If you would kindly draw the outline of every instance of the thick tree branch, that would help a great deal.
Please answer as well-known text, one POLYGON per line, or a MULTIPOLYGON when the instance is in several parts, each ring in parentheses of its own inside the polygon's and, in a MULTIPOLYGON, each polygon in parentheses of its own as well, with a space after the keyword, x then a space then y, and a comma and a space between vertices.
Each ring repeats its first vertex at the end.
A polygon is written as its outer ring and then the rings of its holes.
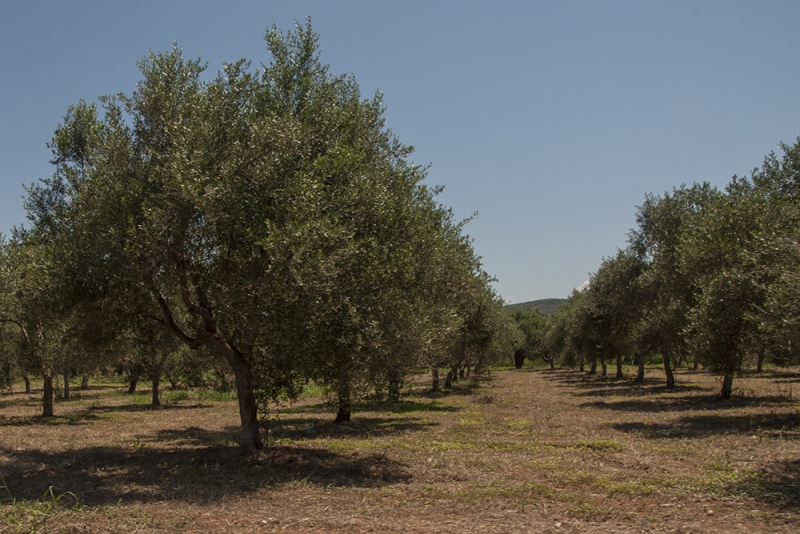
POLYGON ((163 321, 166 327, 184 343, 190 348, 194 350, 199 348, 210 341, 209 335, 204 335, 197 338, 193 338, 187 335, 179 326, 174 319, 173 315, 164 297, 158 291, 153 291, 153 295, 157 302, 163 314, 163 321))
POLYGON ((188 312, 199 317, 209 326, 215 329, 216 323, 214 316, 209 304, 207 297, 204 292, 198 275, 192 271, 192 284, 199 304, 195 304, 192 300, 189 281, 189 266, 187 261, 176 256, 175 259, 176 266, 178 266, 181 297, 188 312))
POLYGON ((24 326, 21 322, 14 319, 8 318, 0 318, 0 323, 10 323, 14 324, 19 327, 27 343, 30 341, 28 334, 24 326))

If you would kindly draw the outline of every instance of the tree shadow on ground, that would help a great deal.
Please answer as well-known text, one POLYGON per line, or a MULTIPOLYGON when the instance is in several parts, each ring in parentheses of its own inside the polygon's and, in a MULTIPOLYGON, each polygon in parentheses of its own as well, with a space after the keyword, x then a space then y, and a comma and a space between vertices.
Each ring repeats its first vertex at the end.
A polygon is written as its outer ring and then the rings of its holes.
POLYGON ((621 400, 616 400, 608 402, 601 400, 579 404, 581 408, 594 408, 617 411, 657 413, 666 412, 681 412, 693 410, 731 410, 766 405, 780 405, 786 402, 783 397, 766 395, 762 396, 736 397, 729 400, 724 400, 717 394, 694 395, 658 396, 639 396, 633 399, 621 400))
POLYGON ((796 414, 725 415, 709 414, 685 416, 665 423, 626 422, 611 424, 612 428, 623 432, 636 434, 648 439, 687 439, 702 438, 713 435, 724 435, 728 434, 745 435, 751 435, 757 438, 773 438, 800 439, 800 416, 796 414))
MULTIPOLYGON (((352 404, 354 413, 367 413, 372 412, 389 413, 436 412, 453 412, 462 409, 458 407, 440 404, 435 400, 431 402, 419 402, 411 400, 402 400, 404 401, 394 403, 385 401, 363 401, 352 404)), ((283 408, 279 408, 275 413, 286 414, 310 414, 314 413, 318 414, 327 413, 331 413, 331 418, 335 417, 336 409, 332 403, 328 402, 323 402, 319 403, 311 404, 300 406, 294 406, 283 408)))
POLYGON ((662 380, 650 378, 645 380, 644 384, 634 383, 630 379, 618 380, 611 378, 564 372, 552 374, 543 378, 562 384, 575 392, 569 394, 576 397, 621 397, 627 399, 610 401, 600 400, 580 404, 581 408, 596 408, 625 411, 653 412, 673 412, 702 409, 727 410, 767 404, 779 405, 787 401, 786 394, 766 395, 758 395, 751 389, 735 389, 731 400, 723 400, 719 395, 716 387, 701 386, 693 383, 679 383, 672 388, 666 388, 662 380))
POLYGON ((158 407, 154 407, 150 404, 136 404, 108 405, 58 413, 52 417, 45 417, 40 415, 0 417, 0 426, 6 425, 11 426, 30 426, 39 425, 48 426, 84 424, 101 419, 103 414, 118 413, 124 412, 129 413, 168 410, 189 410, 207 408, 212 405, 199 403, 188 405, 164 404, 158 407))
POLYGON ((796 511, 800 509, 800 460, 784 460, 772 462, 757 472, 754 477, 731 485, 728 490, 735 494, 746 496, 773 504, 783 509, 796 511))
POLYGON ((199 503, 214 501, 225 495, 240 495, 297 481, 322 486, 351 487, 374 487, 406 481, 412 478, 406 466, 383 455, 365 452, 345 453, 294 445, 268 447, 257 460, 244 459, 239 446, 228 444, 238 437, 238 428, 233 427, 222 431, 209 431, 197 428, 160 433, 156 438, 116 447, 90 447, 54 452, 35 450, 0 450, 0 469, 9 490, 2 499, 39 499, 52 485, 55 495, 67 493, 61 503, 67 505, 72 498, 84 505, 109 505, 121 502, 142 502, 181 501, 199 503), (164 446, 164 439, 172 441, 164 446))
POLYGON ((42 404, 41 393, 38 397, 31 394, 17 392, 7 393, 0 397, 0 409, 24 406, 36 406, 42 404))
POLYGON ((423 423, 416 418, 402 417, 380 417, 358 418, 357 413, 349 423, 333 423, 333 417, 325 419, 318 417, 281 417, 269 423, 268 427, 272 437, 277 438, 286 438, 294 440, 304 440, 320 438, 361 438, 365 439, 406 432, 423 432, 435 427, 437 423, 427 421, 423 423))

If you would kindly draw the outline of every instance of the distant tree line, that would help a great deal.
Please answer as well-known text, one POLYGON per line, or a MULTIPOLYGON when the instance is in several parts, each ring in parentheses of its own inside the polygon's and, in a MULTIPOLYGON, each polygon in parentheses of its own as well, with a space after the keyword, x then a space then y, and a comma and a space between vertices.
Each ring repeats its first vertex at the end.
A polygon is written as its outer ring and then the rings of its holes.
POLYGON ((681 186, 661 195, 648 195, 636 214, 637 227, 630 232, 627 248, 604 260, 584 290, 574 292, 550 319, 534 311, 516 310, 511 312, 525 335, 525 341, 516 348, 524 354, 595 373, 599 365, 604 376, 608 365, 614 365, 619 379, 624 361, 638 363, 637 381, 644 381, 645 359, 656 357, 662 360, 667 388, 675 385, 674 367, 683 365, 702 366, 722 376, 721 396, 731 398, 733 377, 747 365, 760 371, 768 359, 779 366, 800 363, 800 139, 793 145, 782 145, 783 156, 772 154, 748 177, 735 176, 722 191, 706 183, 681 186))
POLYGON ((410 372, 433 369, 432 386, 438 389, 438 369, 445 366, 449 385, 468 369, 483 368, 510 356, 516 331, 460 224, 435 198, 438 190, 422 184, 428 170, 407 161, 412 151, 385 128, 380 94, 364 100, 353 76, 334 76, 318 58, 318 36, 308 23, 284 34, 274 27, 265 34, 272 61, 261 70, 252 70, 244 59, 227 65, 213 78, 204 82, 205 64, 185 58, 179 49, 151 54, 139 63, 142 79, 132 93, 100 98, 99 105, 82 101, 69 107, 51 142, 53 176, 29 187, 25 205, 31 223, 0 242, 0 382, 7 385, 20 376, 43 379, 43 415, 53 415, 53 378, 90 375, 103 367, 126 374, 133 392, 141 376, 152 382, 152 405, 159 405, 160 382, 236 389, 244 449, 250 454, 262 448, 258 408, 271 400, 295 395, 308 380, 324 386, 337 401, 337 421, 349 421, 353 399, 372 391, 396 401, 410 372))

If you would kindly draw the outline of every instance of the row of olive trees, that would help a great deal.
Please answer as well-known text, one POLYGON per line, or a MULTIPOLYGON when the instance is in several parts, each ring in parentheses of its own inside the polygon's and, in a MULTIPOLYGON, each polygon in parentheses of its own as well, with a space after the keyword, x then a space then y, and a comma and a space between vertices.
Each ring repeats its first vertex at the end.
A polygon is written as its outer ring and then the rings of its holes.
POLYGON ((800 269, 800 140, 793 146, 784 145, 781 159, 772 154, 748 178, 734 177, 723 192, 706 183, 681 187, 660 196, 648 195, 636 214, 637 228, 630 233, 629 248, 605 259, 585 290, 575 292, 545 325, 530 329, 538 341, 528 344, 546 359, 560 359, 566 365, 590 366, 593 373, 599 363, 605 375, 607 364, 616 364, 616 377, 622 377, 622 361, 638 361, 637 381, 644 381, 644 361, 649 355, 662 355, 667 387, 675 386, 673 368, 677 362, 690 362, 696 367, 700 364, 723 376, 722 397, 730 398, 734 374, 750 363, 760 371, 767 356, 777 363, 797 362, 800 358, 800 269))
POLYGON ((52 376, 71 358, 97 362, 125 347, 138 347, 149 366, 156 404, 158 383, 168 355, 181 344, 188 349, 211 351, 234 375, 245 451, 251 453, 261 448, 257 400, 296 393, 298 385, 311 378, 326 386, 338 399, 337 421, 349 421, 352 397, 383 380, 394 398, 409 371, 444 363, 457 368, 499 354, 498 339, 509 327, 467 236, 423 181, 427 170, 407 161, 412 149, 400 143, 384 123, 380 94, 365 100, 352 76, 333 76, 318 58, 318 38, 309 23, 285 34, 273 28, 265 35, 272 63, 254 72, 244 60, 226 65, 216 77, 204 82, 204 64, 184 57, 179 49, 150 55, 139 64, 143 77, 132 94, 100 98, 101 107, 81 101, 69 108, 51 143, 55 175, 29 188, 26 204, 31 224, 3 245, 2 318, 5 338, 14 332, 29 372, 35 371, 45 379, 45 413, 52 413, 52 376))

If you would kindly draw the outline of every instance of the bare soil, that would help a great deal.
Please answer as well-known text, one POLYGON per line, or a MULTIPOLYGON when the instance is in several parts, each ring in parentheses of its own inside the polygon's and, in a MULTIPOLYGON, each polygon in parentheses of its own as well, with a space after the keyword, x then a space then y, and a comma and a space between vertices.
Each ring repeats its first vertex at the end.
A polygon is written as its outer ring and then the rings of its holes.
POLYGON ((150 410, 147 391, 129 397, 120 384, 100 383, 88 391, 73 390, 74 399, 56 403, 57 418, 40 418, 40 394, 11 393, 0 396, 0 532, 553 532, 695 532, 800 532, 800 370, 772 370, 736 378, 731 402, 718 399, 719 379, 706 373, 677 372, 678 387, 667 391, 657 369, 650 369, 647 384, 636 386, 631 379, 613 380, 571 370, 493 370, 490 380, 462 381, 449 393, 430 395, 421 376, 398 405, 374 402, 356 405, 353 423, 333 424, 334 409, 321 398, 309 397, 276 410, 269 420, 270 447, 259 459, 243 459, 238 446, 238 419, 235 400, 205 392, 164 392, 164 409, 150 410))

